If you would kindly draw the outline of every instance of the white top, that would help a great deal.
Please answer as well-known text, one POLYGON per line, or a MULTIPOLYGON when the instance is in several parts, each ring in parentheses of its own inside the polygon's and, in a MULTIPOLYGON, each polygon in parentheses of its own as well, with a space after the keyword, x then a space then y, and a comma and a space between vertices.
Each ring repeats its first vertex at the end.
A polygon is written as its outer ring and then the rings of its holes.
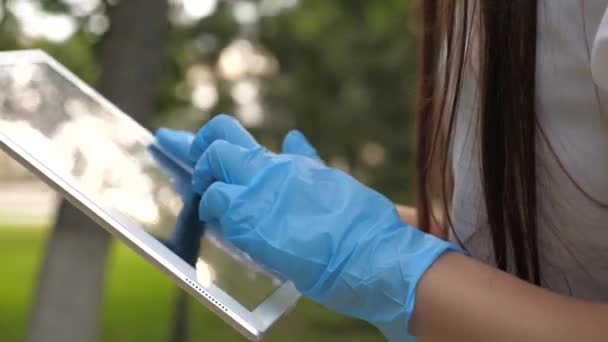
MULTIPOLYGON (((608 202, 608 0, 539 0, 539 21, 537 67, 537 107, 539 119, 557 156, 567 171, 587 193, 604 203, 608 202)), ((595 204, 579 191, 562 170, 545 144, 540 143, 538 161, 539 231, 541 267, 543 285, 556 291, 582 298, 608 301, 608 209, 603 209, 595 204)), ((480 184, 480 164, 473 117, 476 91, 476 65, 467 65, 467 76, 464 83, 453 147, 453 169, 455 182, 453 208, 455 231, 473 256, 493 264, 492 244, 485 220, 485 213, 480 184)))

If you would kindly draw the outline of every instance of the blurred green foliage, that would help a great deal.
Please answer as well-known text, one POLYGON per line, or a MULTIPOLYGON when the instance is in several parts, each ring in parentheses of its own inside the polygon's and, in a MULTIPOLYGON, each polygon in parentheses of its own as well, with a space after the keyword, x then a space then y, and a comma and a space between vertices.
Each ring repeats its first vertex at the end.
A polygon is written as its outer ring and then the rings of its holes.
MULTIPOLYGON (((366 1, 362 0, 220 0, 212 15, 183 21, 178 16, 181 0, 170 0, 172 12, 167 14, 169 29, 162 73, 163 79, 152 124, 194 130, 216 113, 239 113, 239 104, 234 94, 236 86, 245 81, 255 84, 261 101, 263 121, 248 125, 261 142, 274 150, 279 149, 282 137, 289 129, 298 128, 307 135, 327 162, 344 169, 397 202, 408 203, 411 199, 412 112, 414 98, 416 57, 411 0, 366 1), (246 73, 236 80, 223 74, 220 66, 222 57, 237 42, 246 42, 276 67, 257 73, 246 73), (197 104, 193 95, 200 79, 213 85, 218 98, 205 108, 197 104), (236 8, 243 5, 259 9, 254 21, 238 20, 236 8), (263 13, 260 8, 272 3, 285 5, 263 13)), ((121 0, 78 1, 66 0, 0 0, 0 50, 43 48, 90 84, 95 84, 101 72, 98 51, 112 7, 121 0), (41 4, 40 10, 51 15, 69 17, 75 25, 75 31, 64 40, 50 40, 40 35, 27 34, 26 24, 32 25, 31 18, 19 17, 25 12, 14 10, 19 3, 41 4), (78 3, 94 3, 93 8, 78 8, 78 3)), ((120 259, 125 263, 137 263, 137 267, 112 268, 110 299, 139 300, 134 308, 141 306, 151 313, 162 309, 159 317, 128 317, 121 304, 104 315, 104 340, 119 340, 112 330, 128 329, 121 320, 141 324, 132 327, 133 335, 146 329, 169 328, 161 321, 168 318, 169 282, 156 274, 142 276, 143 281, 150 281, 153 295, 134 298, 128 288, 132 270, 141 267, 141 260, 131 256, 120 259), (144 306, 151 297, 155 297, 154 305, 144 306)), ((343 320, 305 301, 296 315, 277 327, 276 340, 295 340, 298 333, 302 340, 377 340, 379 336, 365 325, 355 321, 343 320), (329 333, 307 335, 308 329, 329 333)), ((224 324, 196 305, 195 336, 204 336, 196 322, 205 321, 204 327, 224 324)), ((239 340, 231 329, 216 329, 216 340, 239 340)), ((0 330, 6 331, 2 323, 23 327, 23 322, 0 322, 0 330)), ((130 335, 127 340, 142 340, 142 336, 130 335)), ((25 292, 10 288, 22 298, 25 292)), ((34 281, 29 273, 24 279, 34 281)), ((26 262, 34 263, 31 255, 26 262)), ((38 242, 41 236, 32 236, 38 242)))
MULTIPOLYGON (((382 1, 344 0, 335 1, 317 0, 296 1, 280 0, 252 1, 220 1, 212 15, 185 23, 175 18, 176 14, 168 13, 170 29, 157 112, 153 121, 154 126, 166 125, 193 130, 204 123, 212 114, 237 112, 231 91, 236 81, 223 78, 217 65, 223 51, 237 39, 249 40, 256 49, 262 50, 278 62, 278 72, 254 77, 261 89, 264 119, 262 124, 251 127, 260 141, 274 149, 278 148, 283 134, 292 127, 302 130, 317 147, 323 158, 332 164, 346 169, 358 178, 396 201, 409 202, 411 186, 410 175, 412 150, 411 111, 413 106, 416 56, 412 27, 411 1, 401 0, 382 1), (211 108, 201 109, 192 104, 192 85, 187 76, 194 66, 204 66, 211 75, 213 83, 219 93, 218 100, 211 108), (236 21, 234 13, 237 3, 248 3, 262 8, 263 3, 290 3, 271 14, 259 15, 253 24, 236 21)), ((96 51, 104 33, 91 30, 93 20, 108 19, 114 1, 83 1, 98 4, 87 12, 73 5, 79 1, 42 0, 43 10, 53 14, 72 16, 78 28, 66 41, 52 42, 40 37, 27 37, 20 26, 24 22, 13 9, 15 3, 36 1, 24 0, 3 0, 0 27, 0 49, 43 48, 88 82, 94 84, 100 72, 96 51)), ((179 12, 179 1, 172 1, 172 12, 179 12)))
MULTIPOLYGON (((131 341, 161 342, 170 341, 173 300, 178 293, 173 282, 123 244, 114 244, 112 249, 103 309, 100 341, 124 342, 131 341)), ((28 311, 32 303, 36 274, 42 260, 44 243, 50 230, 36 228, 0 226, 0 275, 4 281, 0 282, 0 329, 3 341, 10 342, 25 340, 28 311)), ((319 342, 352 341, 365 342, 382 341, 380 334, 363 323, 338 316, 307 300, 301 300, 294 312, 279 322, 267 336, 266 342, 277 342, 281 341, 302 342, 314 341, 319 342)), ((212 313, 191 298, 192 305, 189 313, 190 321, 189 341, 247 342, 247 340, 212 313)))
POLYGON ((408 201, 411 151, 411 115, 415 62, 414 38, 408 28, 408 1, 337 1, 307 0, 302 3, 300 8, 285 15, 271 18, 264 23, 260 32, 262 41, 277 57, 281 65, 280 81, 271 80, 267 90, 274 112, 285 113, 294 118, 292 125, 305 132, 327 161, 344 159, 348 168, 356 177, 397 201, 408 201))

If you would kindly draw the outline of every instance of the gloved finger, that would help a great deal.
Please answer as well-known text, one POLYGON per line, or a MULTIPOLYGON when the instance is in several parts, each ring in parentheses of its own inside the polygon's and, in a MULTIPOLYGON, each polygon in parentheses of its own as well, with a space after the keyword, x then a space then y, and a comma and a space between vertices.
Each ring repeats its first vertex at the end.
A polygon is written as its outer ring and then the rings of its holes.
POLYGON ((155 144, 163 151, 170 154, 170 155, 186 165, 193 166, 196 160, 191 160, 189 152, 195 137, 191 132, 182 131, 165 128, 159 128, 155 134, 155 144))
POLYGON ((223 230, 224 236, 228 237, 235 233, 226 230, 231 228, 221 226, 220 222, 230 207, 246 188, 240 185, 229 184, 221 182, 214 182, 203 195, 199 205, 199 218, 203 221, 211 223, 221 227, 223 230))
POLYGON ((265 149, 261 147, 247 149, 223 140, 217 140, 211 144, 197 163, 194 169, 192 187, 196 193, 203 194, 210 185, 215 181, 219 181, 231 184, 243 185, 247 185, 254 176, 261 170, 271 164, 274 156, 265 149))
POLYGON ((289 154, 294 154, 316 159, 320 159, 316 150, 303 134, 297 130, 291 130, 285 137, 283 141, 282 148, 282 152, 289 154))
POLYGON ((224 140, 237 145, 247 148, 251 148, 259 146, 255 139, 240 123, 237 119, 228 115, 222 114, 213 118, 198 131, 190 149, 190 157, 195 160, 198 160, 212 143, 217 140, 224 140))
POLYGON ((176 224, 169 240, 165 242, 168 247, 190 265, 194 265, 198 256, 200 247, 200 240, 203 233, 204 225, 200 223, 198 215, 198 209, 201 199, 200 195, 192 195, 189 199, 185 200, 184 206, 178 215, 176 224))

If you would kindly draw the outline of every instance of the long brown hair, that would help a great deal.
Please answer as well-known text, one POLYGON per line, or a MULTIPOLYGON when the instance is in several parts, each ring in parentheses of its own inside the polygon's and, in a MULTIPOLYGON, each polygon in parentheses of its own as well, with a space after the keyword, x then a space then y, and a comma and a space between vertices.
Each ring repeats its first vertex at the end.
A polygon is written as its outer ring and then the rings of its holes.
POLYGON ((427 231, 440 221, 434 213, 432 202, 438 192, 447 225, 452 226, 449 209, 451 192, 450 151, 466 60, 476 57, 479 66, 477 127, 479 140, 483 197, 497 266, 503 270, 512 270, 521 278, 540 284, 540 274, 537 231, 536 142, 539 129, 535 107, 536 47, 537 27, 537 0, 421 0, 422 20, 420 55, 420 77, 417 126, 417 203, 420 228, 427 231), (471 53, 473 45, 477 51, 471 53))

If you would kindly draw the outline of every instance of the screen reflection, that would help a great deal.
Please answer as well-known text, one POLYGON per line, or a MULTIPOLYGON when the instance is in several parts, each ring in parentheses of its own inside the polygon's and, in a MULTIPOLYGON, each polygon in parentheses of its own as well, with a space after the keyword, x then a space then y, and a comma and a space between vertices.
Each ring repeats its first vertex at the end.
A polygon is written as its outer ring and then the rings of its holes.
MULTIPOLYGON (((104 207, 119 212, 150 234, 163 241, 172 241, 176 235, 187 239, 196 255, 179 254, 196 267, 198 280, 204 286, 217 285, 249 309, 253 309, 259 304, 281 284, 280 280, 257 266, 245 255, 225 243, 213 229, 203 229, 196 216, 196 210, 185 214, 178 182, 190 173, 153 146, 153 138, 149 132, 127 118, 112 112, 106 104, 97 101, 45 63, 19 63, 0 67, 0 132, 32 156, 52 169, 55 173, 77 185, 82 193, 102 203, 104 207), (185 235, 174 231, 180 211, 189 220, 185 228, 185 235)), ((197 205, 195 200, 185 205, 197 205)))

